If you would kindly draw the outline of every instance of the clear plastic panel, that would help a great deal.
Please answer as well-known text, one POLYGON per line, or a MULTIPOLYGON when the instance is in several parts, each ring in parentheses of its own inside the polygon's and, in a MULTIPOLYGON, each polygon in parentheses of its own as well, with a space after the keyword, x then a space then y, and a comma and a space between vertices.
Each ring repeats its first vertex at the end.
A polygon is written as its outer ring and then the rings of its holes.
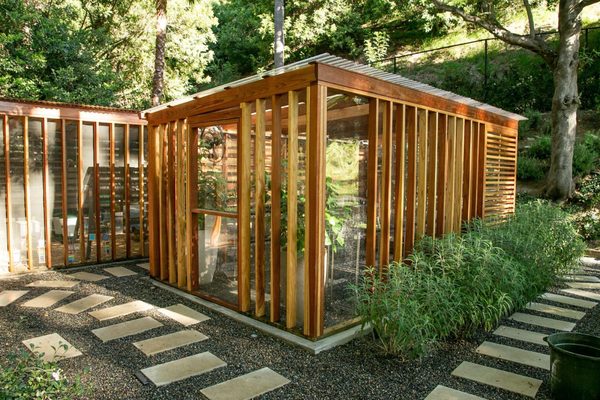
POLYGON ((140 205, 139 201, 140 197, 140 178, 139 167, 140 163, 139 140, 139 126, 131 126, 129 129, 129 189, 130 195, 129 218, 129 231, 131 247, 131 257, 141 256, 140 237, 140 205))
POLYGON ((0 114, 0 273, 6 273, 9 269, 9 262, 7 240, 6 205, 6 168, 5 170, 6 156, 4 146, 4 139, 5 135, 4 130, 4 116, 0 114))
POLYGON ((126 251, 125 208, 125 125, 118 124, 114 126, 114 152, 115 156, 114 175, 114 221, 115 225, 114 229, 115 233, 116 252, 115 259, 125 259, 127 255, 126 251))

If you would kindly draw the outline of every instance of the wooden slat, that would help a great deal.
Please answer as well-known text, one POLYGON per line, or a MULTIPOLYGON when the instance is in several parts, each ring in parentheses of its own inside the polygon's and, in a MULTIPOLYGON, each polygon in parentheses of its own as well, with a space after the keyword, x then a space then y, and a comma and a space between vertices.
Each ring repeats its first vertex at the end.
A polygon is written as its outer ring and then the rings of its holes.
POLYGON ((472 165, 471 180, 472 193, 471 202, 471 209, 470 213, 472 218, 476 218, 478 216, 477 213, 478 191, 477 185, 479 172, 478 166, 479 154, 479 137, 480 139, 479 123, 475 122, 472 129, 472 160, 471 167, 472 165))
POLYGON ((380 257, 379 268, 380 274, 383 268, 389 264, 390 254, 390 232, 392 177, 392 135, 393 113, 393 106, 391 102, 383 102, 384 111, 382 135, 382 168, 381 177, 382 181, 381 186, 382 191, 380 208, 381 212, 380 216, 381 224, 380 244, 379 251, 380 257))
POLYGON ((186 272, 187 288, 190 291, 197 290, 199 285, 199 273, 198 256, 196 251, 198 243, 198 216, 192 214, 192 208, 196 206, 198 202, 197 196, 198 184, 198 129, 187 126, 187 151, 186 174, 187 178, 186 193, 187 202, 186 213, 187 218, 186 231, 186 236, 187 268, 186 272))
POLYGON ((477 185, 478 191, 477 214, 478 217, 483 218, 485 217, 483 207, 485 200, 485 195, 484 191, 485 185, 485 170, 486 148, 486 130, 484 124, 480 124, 480 129, 479 142, 478 146, 479 148, 478 177, 478 181, 477 185))
POLYGON ((166 150, 167 154, 165 167, 167 180, 166 185, 167 190, 166 197, 167 214, 166 216, 167 234, 168 256, 169 284, 177 284, 176 232, 176 224, 175 217, 176 213, 175 196, 175 146, 175 138, 178 122, 174 121, 169 124, 167 135, 167 141, 166 150))
POLYGON ((427 192, 428 188, 427 175, 427 154, 428 118, 426 110, 418 109, 417 112, 417 128, 418 142, 417 146, 418 150, 417 169, 417 195, 416 230, 416 238, 417 240, 423 237, 425 233, 427 192))
POLYGON ((438 134, 437 130, 438 114, 437 112, 429 112, 428 119, 428 150, 427 185, 427 215, 426 232, 428 236, 435 237, 436 235, 436 205, 438 170, 438 134))
POLYGON ((144 215, 145 204, 144 200, 145 186, 144 165, 145 161, 144 154, 144 126, 139 124, 138 133, 138 141, 139 147, 138 160, 139 192, 139 196, 138 200, 139 204, 139 217, 140 235, 139 237, 141 253, 142 257, 146 256, 145 247, 145 227, 146 223, 144 215))
POLYGON ((249 311, 250 305, 250 201, 250 183, 251 161, 250 153, 252 120, 251 107, 250 103, 242 103, 241 108, 242 112, 238 154, 239 196, 238 208, 239 212, 239 244, 240 248, 239 253, 240 273, 239 296, 239 305, 240 311, 245 312, 249 311))
POLYGON ((149 126, 148 143, 148 201, 149 253, 150 267, 149 272, 151 276, 156 278, 160 276, 160 241, 158 237, 159 231, 159 207, 160 197, 158 187, 158 169, 160 162, 159 146, 160 140, 160 126, 153 125, 149 126))
MULTIPOLYGON (((79 237, 80 259, 82 263, 86 261, 86 248, 87 244, 85 236, 84 209, 84 183, 83 160, 83 144, 82 133, 83 127, 82 122, 80 119, 77 123, 77 151, 78 153, 77 168, 78 195, 77 199, 78 205, 79 237)), ((88 230, 91 225, 93 221, 88 221, 88 230)))
POLYGON ((169 133, 168 131, 169 127, 168 124, 161 124, 159 132, 159 164, 157 165, 159 201, 158 235, 160 243, 160 279, 164 281, 169 279, 169 266, 168 243, 168 234, 167 221, 168 217, 167 200, 167 180, 166 176, 167 160, 167 142, 169 133))
MULTIPOLYGON (((126 258, 131 258, 131 220, 130 222, 131 215, 130 211, 131 201, 130 178, 131 178, 130 163, 130 127, 127 123, 124 128, 124 167, 125 169, 124 173, 125 177, 124 195, 125 199, 125 211, 124 215, 125 219, 125 230, 126 258)), ((141 209, 138 215, 143 211, 141 209)), ((139 154, 138 156, 138 163, 139 161, 139 154)))
POLYGON ((446 203, 445 208, 445 225, 444 232, 447 233, 453 232, 454 224, 454 216, 455 186, 456 172, 455 168, 456 162, 455 158, 456 156, 456 118, 449 115, 447 123, 448 147, 448 165, 449 167, 445 198, 446 203))
POLYGON ((255 313, 257 317, 261 317, 265 315, 265 242, 265 196, 266 192, 265 187, 265 111, 266 99, 256 99, 256 115, 254 160, 255 176, 255 252, 254 256, 255 264, 255 290, 256 294, 255 303, 255 313))
POLYGON ((464 139, 463 168, 463 183, 462 200, 463 204, 461 218, 465 221, 469 221, 471 218, 470 210, 471 192, 470 180, 471 174, 471 163, 472 159, 471 154, 472 147, 471 146, 471 142, 472 121, 466 119, 464 129, 464 139))
POLYGON ((177 211, 177 236, 176 240, 177 252, 177 286, 181 288, 185 288, 187 283, 187 270, 186 243, 185 239, 187 230, 186 226, 187 218, 186 204, 185 173, 186 169, 185 148, 186 143, 185 136, 185 132, 187 132, 186 120, 180 120, 177 126, 177 146, 176 150, 177 164, 175 192, 176 197, 177 211))
POLYGON ((62 228, 63 242, 63 262, 66 267, 68 265, 69 245, 68 225, 68 221, 67 178, 67 167, 66 124, 66 120, 62 119, 61 122, 61 178, 62 200, 62 214, 63 224, 62 228))
MULTIPOLYGON (((29 120, 27 116, 22 117, 23 127, 23 174, 24 206, 26 226, 26 243, 27 265, 27 269, 31 270, 33 266, 33 257, 32 234, 31 229, 32 219, 30 203, 29 163, 29 120)), ((45 207, 46 198, 44 189, 44 197, 43 202, 45 207)), ((49 267, 52 265, 45 264, 49 267)), ((44 219, 46 214, 44 212, 44 219)), ((48 239, 46 236, 46 242, 48 239)))
POLYGON ((110 193, 110 210, 111 232, 111 259, 114 261, 116 257, 116 238, 115 215, 115 131, 115 127, 113 122, 109 126, 109 171, 110 175, 109 179, 110 193))
POLYGON ((297 206, 298 152, 298 92, 292 91, 288 93, 288 144, 287 185, 288 194, 287 203, 287 230, 286 279, 286 327, 289 329, 296 326, 296 292, 297 284, 296 280, 297 262, 297 206))
POLYGON ((369 104, 368 141, 367 180, 367 221, 366 244, 366 265, 375 267, 377 265, 376 260, 376 232, 377 210, 377 204, 378 184, 377 180, 378 162, 378 150, 379 146, 378 142, 379 128, 379 103, 378 99, 372 98, 369 104))
POLYGON ((48 145, 47 120, 45 117, 42 122, 42 154, 43 152, 42 163, 43 189, 43 206, 44 222, 46 263, 47 268, 52 268, 51 245, 51 233, 50 226, 51 224, 48 204, 49 198, 48 182, 49 178, 48 161, 48 145))
POLYGON ((281 229, 281 136, 282 132, 281 109, 281 95, 276 95, 271 98, 272 110, 272 133, 271 140, 272 150, 271 154, 272 158, 271 173, 271 224, 270 273, 270 322, 280 321, 280 281, 281 259, 281 245, 280 241, 281 229))
POLYGON ((311 329, 311 293, 310 289, 311 271, 308 266, 312 261, 310 257, 311 250, 311 242, 309 238, 311 234, 311 226, 312 222, 310 217, 312 205, 310 199, 312 189, 308 178, 309 178, 314 167, 311 161, 311 143, 312 136, 309 131, 311 126, 311 119, 315 116, 310 112, 312 99, 311 95, 310 87, 305 88, 306 101, 303 116, 301 105, 297 106, 299 115, 297 123, 299 132, 302 127, 305 129, 304 157, 304 171, 299 168, 299 179, 304 180, 304 196, 305 200, 304 209, 304 229, 305 233, 304 248, 303 272, 302 284, 303 288, 302 310, 303 316, 303 334, 309 336, 311 329), (302 125, 301 118, 304 117, 305 123, 302 125), (302 172, 305 172, 303 177, 302 172))
POLYGON ((98 153, 99 149, 99 142, 98 123, 94 121, 93 128, 93 134, 94 150, 93 154, 94 170, 94 195, 95 217, 95 228, 96 250, 96 258, 98 263, 101 262, 101 235, 100 203, 99 196, 100 186, 99 157, 98 153))
POLYGON ((405 184, 405 157, 406 137, 405 130, 406 126, 405 113, 405 106, 402 104, 397 104, 396 109, 396 121, 395 130, 396 140, 395 183, 394 204, 395 210, 394 233, 394 261, 399 262, 403 260, 404 230, 404 200, 405 192, 404 188, 405 184))
POLYGON ((455 178, 454 201, 454 209, 453 213, 454 217, 453 229, 456 233, 461 231, 462 209, 462 192, 463 194, 462 186, 463 180, 464 154, 464 119, 460 118, 456 118, 456 143, 455 166, 454 170, 455 178))
POLYGON ((441 234, 446 233, 445 227, 446 207, 446 186, 448 181, 449 169, 448 157, 449 145, 449 141, 447 133, 447 115, 440 113, 438 115, 437 127, 438 145, 438 169, 437 192, 437 203, 436 207, 437 211, 436 222, 436 233, 441 234))
POLYGON ((416 177, 417 159, 417 136, 416 109, 413 107, 406 107, 407 132, 408 150, 407 178, 406 215, 406 236, 404 250, 405 257, 412 252, 414 247, 415 233, 415 218, 417 181, 416 177))
POLYGON ((12 254, 12 225, 11 227, 12 218, 11 183, 10 170, 10 134, 9 129, 8 118, 5 114, 3 117, 3 132, 5 164, 5 197, 6 219, 6 231, 7 233, 6 242, 9 260, 8 267, 10 272, 14 272, 14 266, 12 254))

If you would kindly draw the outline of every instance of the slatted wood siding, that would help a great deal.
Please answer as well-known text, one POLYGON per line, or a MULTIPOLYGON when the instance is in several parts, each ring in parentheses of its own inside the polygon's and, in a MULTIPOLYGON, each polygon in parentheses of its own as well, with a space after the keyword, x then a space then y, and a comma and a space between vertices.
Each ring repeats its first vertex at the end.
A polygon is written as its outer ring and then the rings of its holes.
POLYGON ((488 218, 500 219, 514 212, 516 197, 516 176, 517 132, 506 129, 499 129, 489 128, 486 134, 485 180, 484 191, 484 215, 488 218))

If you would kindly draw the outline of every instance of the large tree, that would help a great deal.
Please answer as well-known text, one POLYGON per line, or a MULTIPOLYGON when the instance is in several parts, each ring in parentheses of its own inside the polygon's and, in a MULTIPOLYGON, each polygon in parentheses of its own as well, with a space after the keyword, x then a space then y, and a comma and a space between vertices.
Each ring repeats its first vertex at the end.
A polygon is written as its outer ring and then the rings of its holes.
POLYGON ((554 92, 552 102, 552 151, 550 168, 545 188, 545 194, 552 199, 566 199, 573 193, 572 163, 577 121, 577 112, 580 102, 577 82, 578 72, 581 25, 581 13, 585 7, 600 1, 600 0, 558 0, 558 42, 549 37, 540 35, 536 32, 533 14, 528 0, 523 0, 523 6, 527 13, 529 25, 529 35, 523 35, 510 31, 500 21, 501 10, 513 2, 492 0, 430 0, 439 11, 452 13, 470 24, 483 28, 499 39, 507 43, 521 47, 540 55, 553 72, 554 92))
POLYGON ((274 5, 274 64, 275 68, 282 67, 284 64, 284 48, 285 44, 284 39, 284 0, 275 0, 274 5))
POLYGON ((155 51, 154 71, 152 83, 152 91, 151 102, 154 107, 160 104, 164 89, 165 52, 166 48, 167 24, 167 0, 156 0, 156 28, 155 51))

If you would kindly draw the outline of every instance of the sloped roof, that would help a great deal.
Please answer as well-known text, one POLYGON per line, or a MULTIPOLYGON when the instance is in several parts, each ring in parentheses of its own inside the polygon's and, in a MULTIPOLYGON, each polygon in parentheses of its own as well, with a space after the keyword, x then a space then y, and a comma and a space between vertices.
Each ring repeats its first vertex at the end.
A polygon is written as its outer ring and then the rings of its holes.
POLYGON ((144 118, 146 114, 155 112, 182 104, 220 92, 230 88, 236 87, 301 68, 313 63, 321 63, 361 74, 438 97, 479 109, 514 120, 525 120, 526 118, 522 116, 476 100, 409 79, 397 74, 387 72, 339 57, 325 53, 320 55, 309 58, 274 69, 265 73, 261 73, 226 84, 209 89, 142 111, 140 116, 144 118))
POLYGON ((39 100, 33 100, 16 98, 6 97, 0 97, 0 101, 16 103, 28 104, 52 107, 65 107, 80 108, 89 110, 111 112, 136 113, 140 112, 138 110, 126 109, 114 107, 93 105, 74 103, 68 103, 55 101, 39 100))

